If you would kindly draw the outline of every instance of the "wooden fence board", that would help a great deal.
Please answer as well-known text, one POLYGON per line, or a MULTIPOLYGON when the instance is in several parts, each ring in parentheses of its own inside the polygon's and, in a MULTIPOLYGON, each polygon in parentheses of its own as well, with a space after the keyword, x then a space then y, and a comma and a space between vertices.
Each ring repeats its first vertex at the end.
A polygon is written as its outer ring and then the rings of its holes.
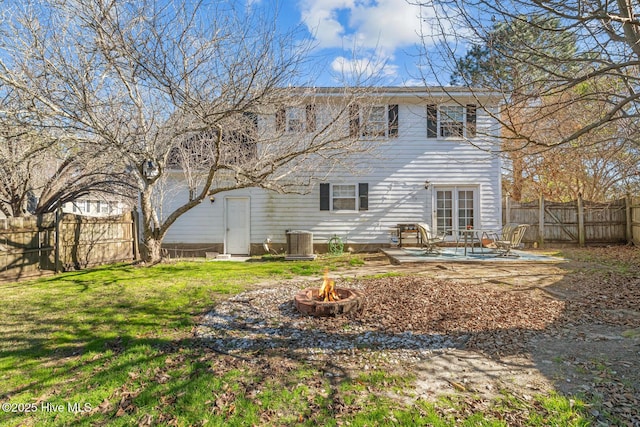
POLYGON ((82 217, 71 214, 62 214, 60 221, 60 234, 56 236, 56 218, 54 213, 32 218, 11 218, 0 221, 0 279, 10 280, 39 274, 44 271, 56 271, 55 249, 57 241, 60 244, 58 269, 69 270, 110 263, 132 261, 134 256, 133 218, 131 212, 117 217, 82 217))
MULTIPOLYGON (((544 209, 544 219, 540 220, 540 201, 521 203, 507 201, 509 207, 502 210, 509 213, 509 218, 503 218, 504 222, 531 224, 523 239, 525 243, 531 244, 536 243, 578 245, 584 240, 584 244, 618 244, 627 242, 627 224, 626 213, 627 205, 626 198, 609 203, 597 203, 586 201, 577 201, 562 203, 543 201, 544 209), (541 224, 543 229, 541 234, 541 224)), ((635 212, 638 223, 636 230, 637 236, 640 237, 640 211, 635 212)))
POLYGON ((631 239, 635 245, 640 246, 640 197, 630 197, 631 225, 631 239))

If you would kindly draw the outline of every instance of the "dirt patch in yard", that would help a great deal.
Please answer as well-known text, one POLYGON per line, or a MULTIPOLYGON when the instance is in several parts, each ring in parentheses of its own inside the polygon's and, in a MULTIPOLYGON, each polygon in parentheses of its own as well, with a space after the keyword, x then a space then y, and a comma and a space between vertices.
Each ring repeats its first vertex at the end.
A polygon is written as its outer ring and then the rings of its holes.
POLYGON ((526 401, 534 394, 555 390, 563 394, 581 396, 591 401, 590 414, 602 424, 640 425, 640 277, 640 251, 634 248, 620 247, 567 251, 571 261, 560 264, 442 264, 394 266, 379 258, 372 258, 361 268, 335 272, 338 284, 358 287, 367 295, 366 310, 356 315, 319 319, 295 314, 289 297, 297 288, 310 286, 310 279, 296 279, 288 283, 262 283, 255 290, 239 296, 204 319, 197 335, 208 338, 221 351, 263 351, 268 342, 270 352, 281 350, 287 359, 305 358, 340 365, 341 372, 334 375, 349 375, 371 369, 382 369, 390 373, 412 372, 416 377, 413 389, 397 397, 402 400, 433 399, 443 394, 474 396, 474 406, 497 396, 501 390, 507 390, 526 401))

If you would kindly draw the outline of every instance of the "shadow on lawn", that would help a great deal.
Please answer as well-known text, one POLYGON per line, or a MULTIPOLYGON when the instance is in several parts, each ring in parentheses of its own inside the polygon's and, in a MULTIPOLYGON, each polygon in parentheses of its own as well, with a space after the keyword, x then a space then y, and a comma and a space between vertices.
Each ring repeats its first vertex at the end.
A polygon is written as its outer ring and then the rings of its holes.
MULTIPOLYGON (((215 335, 193 337, 187 324, 194 318, 189 306, 180 311, 142 301, 111 301, 113 312, 87 304, 86 319, 95 319, 106 313, 98 324, 88 324, 80 317, 71 319, 61 314, 50 319, 38 319, 38 313, 64 310, 64 302, 44 299, 32 312, 23 311, 22 318, 0 318, 0 330, 7 331, 0 346, 0 359, 16 360, 8 370, 40 369, 30 382, 2 388, 1 401, 6 402, 21 394, 51 399, 69 392, 80 396, 88 389, 99 389, 100 401, 90 401, 96 413, 86 420, 100 420, 119 414, 138 421, 144 414, 140 407, 149 405, 158 407, 155 421, 168 424, 189 405, 181 401, 201 386, 210 389, 209 411, 218 417, 239 420, 242 415, 230 412, 234 399, 260 399, 254 393, 269 384, 279 384, 283 390, 295 388, 302 382, 313 391, 325 396, 318 402, 310 402, 304 414, 305 421, 358 412, 358 407, 343 401, 341 387, 356 380, 347 366, 322 353, 335 350, 345 355, 389 349, 422 351, 427 359, 431 353, 438 350, 471 348, 503 361, 513 369, 538 369, 560 391, 569 395, 584 395, 596 401, 592 414, 605 423, 617 419, 638 423, 638 409, 626 404, 638 401, 640 387, 636 369, 639 352, 638 341, 621 339, 620 331, 638 325, 637 318, 629 318, 640 300, 640 287, 637 278, 588 270, 586 274, 600 286, 585 287, 575 269, 557 272, 552 284, 542 285, 522 271, 509 271, 497 266, 490 282, 524 298, 530 292, 540 289, 565 305, 564 311, 543 329, 522 327, 499 329, 486 326, 477 330, 462 330, 452 333, 436 329, 429 332, 390 331, 381 324, 367 332, 349 332, 349 324, 353 319, 318 319, 316 330, 300 323, 303 317, 293 311, 291 301, 282 302, 278 309, 285 319, 282 325, 269 325, 257 313, 239 318, 216 312, 205 319, 209 326, 219 327, 215 335), (302 365, 313 371, 302 380, 295 373, 302 365), (532 364, 516 362, 508 357, 527 354, 532 364), (24 323, 40 325, 28 334, 19 327, 24 323), (132 326, 143 334, 131 334, 132 326), (173 328, 175 338, 166 333, 173 328), (518 276, 519 283, 508 280, 518 276), (245 373, 239 377, 233 371, 245 373), (56 384, 53 390, 46 385, 56 384)), ((466 369, 483 370, 486 376, 498 379, 504 374, 471 358, 465 360, 466 369)), ((0 422, 23 423, 25 414, 0 413, 0 422)), ((81 271, 76 280, 71 278, 70 286, 79 286, 78 294, 85 293, 81 271)), ((115 285, 118 281, 106 278, 105 286, 115 285)), ((464 281, 457 272, 452 270, 451 276, 464 281)), ((493 310, 490 303, 480 311, 493 310)), ((516 318, 527 313, 509 313, 516 318)), ((0 372, 0 378, 6 378, 7 372, 0 372)), ((439 372, 426 372, 436 378, 439 372)))
MULTIPOLYGON (((464 277, 457 271, 450 271, 451 277, 468 282, 465 286, 470 295, 467 307, 475 310, 455 312, 441 304, 441 324, 434 316, 432 325, 412 333, 410 327, 403 328, 407 321, 401 317, 394 318, 397 324, 384 323, 385 313, 381 313, 378 324, 373 316, 366 320, 371 329, 366 332, 349 332, 349 327, 362 319, 321 318, 305 324, 304 317, 292 311, 292 302, 288 301, 277 307, 285 319, 278 327, 263 321, 258 313, 245 312, 239 317, 213 312, 205 322, 212 329, 220 328, 210 338, 209 345, 220 351, 241 352, 279 352, 294 360, 305 361, 332 360, 322 353, 333 351, 344 354, 362 351, 395 350, 421 352, 427 360, 431 353, 446 349, 473 350, 463 356, 455 352, 461 370, 478 371, 487 378, 499 379, 509 375, 510 370, 539 371, 561 394, 587 398, 592 404, 590 411, 597 422, 640 424, 640 376, 636 368, 640 358, 640 341, 623 337, 625 330, 639 327, 640 277, 626 271, 619 273, 591 265, 584 270, 575 265, 551 266, 546 278, 539 274, 529 274, 521 269, 509 270, 503 266, 487 268, 488 278, 477 268, 474 278, 464 277), (510 312, 502 312, 500 294, 506 294, 522 304, 510 312), (484 288, 487 283, 500 291, 486 299, 472 293, 473 285, 484 288), (468 321, 470 317, 479 319, 477 328, 455 329, 455 323, 468 321), (508 320, 509 327, 495 327, 491 322, 497 311, 508 320), (496 363, 484 363, 473 356, 475 351, 492 358, 496 363), (546 321, 528 326, 535 316, 546 321), (505 369, 494 369, 499 364, 505 369)), ((379 279, 392 281, 388 286, 398 289, 411 280, 406 277, 379 279)), ((453 306, 466 296, 462 293, 447 295, 453 306)), ((430 379, 436 379, 441 372, 429 370, 430 379)), ((239 305, 248 305, 251 301, 239 301, 239 305)), ((468 375, 459 371, 457 379, 468 375)))

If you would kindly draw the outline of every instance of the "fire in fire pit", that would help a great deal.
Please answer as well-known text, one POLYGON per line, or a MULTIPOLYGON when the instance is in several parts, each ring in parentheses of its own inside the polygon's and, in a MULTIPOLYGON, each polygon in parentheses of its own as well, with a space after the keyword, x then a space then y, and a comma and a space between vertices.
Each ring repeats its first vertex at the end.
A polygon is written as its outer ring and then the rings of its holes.
POLYGON ((329 278, 328 269, 324 275, 323 283, 319 290, 316 288, 304 289, 297 293, 294 298, 294 304, 298 311, 303 314, 317 316, 333 316, 362 310, 364 306, 364 299, 362 293, 353 289, 337 288, 333 279, 329 278))
POLYGON ((328 269, 326 269, 324 274, 323 283, 319 290, 318 294, 318 298, 322 299, 324 302, 333 301, 338 301, 340 298, 335 289, 335 281, 329 278, 328 269))

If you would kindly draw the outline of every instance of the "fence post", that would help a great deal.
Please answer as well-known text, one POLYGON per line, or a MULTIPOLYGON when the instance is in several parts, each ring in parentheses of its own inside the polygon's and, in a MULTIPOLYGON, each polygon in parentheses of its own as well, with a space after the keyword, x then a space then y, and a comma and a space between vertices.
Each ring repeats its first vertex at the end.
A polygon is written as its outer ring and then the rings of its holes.
POLYGON ((139 242, 139 219, 138 214, 137 207, 134 207, 131 213, 132 219, 132 225, 133 247, 133 256, 135 261, 140 261, 139 242))
POLYGON ((505 219, 504 224, 507 224, 511 222, 511 200, 510 195, 506 195, 508 196, 505 196, 505 219))
POLYGON ((62 210, 59 206, 55 212, 55 232, 54 255, 54 271, 56 274, 60 272, 60 232, 61 226, 60 228, 62 217, 62 210))
POLYGON ((633 244, 633 219, 632 210, 633 200, 630 194, 628 192, 625 197, 625 204, 626 222, 625 235, 627 244, 633 244))
POLYGON ((544 196, 541 194, 539 198, 539 212, 538 231, 539 235, 538 236, 538 243, 541 249, 544 245, 545 226, 544 228, 545 220, 544 222, 545 215, 545 205, 544 196))
POLYGON ((579 247, 585 247, 585 234, 584 211, 584 207, 583 203, 582 194, 578 193, 577 203, 578 227, 578 241, 579 247))

